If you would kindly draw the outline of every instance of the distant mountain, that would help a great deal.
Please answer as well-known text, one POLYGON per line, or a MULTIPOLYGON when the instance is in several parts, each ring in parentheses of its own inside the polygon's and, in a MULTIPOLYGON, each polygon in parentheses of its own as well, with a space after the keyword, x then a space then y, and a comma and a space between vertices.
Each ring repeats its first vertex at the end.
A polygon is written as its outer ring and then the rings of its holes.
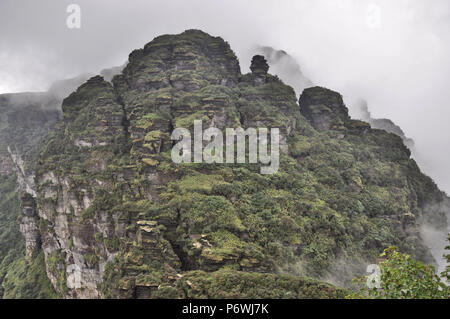
MULTIPOLYGON (((289 54, 282 50, 277 50, 269 46, 261 46, 256 49, 256 52, 265 56, 271 66, 271 72, 276 75, 277 75, 286 83, 294 88, 299 96, 302 93, 304 89, 314 86, 312 81, 304 75, 298 62, 289 54)), ((406 145, 411 149, 414 147, 414 141, 410 138, 406 137, 404 133, 400 127, 388 119, 380 119, 372 118, 366 101, 360 98, 350 98, 345 101, 346 102, 351 114, 356 118, 367 122, 371 124, 372 128, 381 129, 399 136, 403 139, 406 145)))
POLYGON ((385 130, 386 131, 400 136, 403 140, 406 146, 412 150, 414 149, 414 143, 413 139, 406 137, 402 129, 392 121, 388 119, 377 119, 372 117, 365 100, 358 98, 354 99, 347 100, 348 105, 352 108, 352 112, 356 118, 360 119, 369 123, 370 123, 373 128, 385 130))

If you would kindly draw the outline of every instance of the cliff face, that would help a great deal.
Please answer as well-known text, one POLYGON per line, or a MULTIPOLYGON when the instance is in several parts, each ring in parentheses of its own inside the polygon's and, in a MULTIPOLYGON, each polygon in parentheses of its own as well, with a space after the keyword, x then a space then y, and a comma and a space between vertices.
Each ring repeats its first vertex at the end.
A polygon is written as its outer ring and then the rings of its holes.
POLYGON ((40 250, 40 235, 36 208, 33 197, 37 195, 34 180, 34 165, 37 160, 41 146, 42 138, 50 132, 61 115, 58 105, 61 100, 49 93, 16 93, 0 95, 0 192, 1 196, 0 207, 0 297, 9 298, 32 298, 40 296, 50 296, 51 292, 50 284, 46 278, 43 256, 38 257, 40 250), (24 198, 18 194, 25 194, 24 198), (35 278, 39 278, 39 283, 35 278))
MULTIPOLYGON (((39 219, 36 207, 35 167, 42 147, 42 139, 53 130, 56 123, 62 118, 61 103, 63 98, 88 79, 88 75, 82 75, 76 78, 57 81, 45 92, 10 93, 0 95, 0 193, 2 198, 0 205, 0 297, 11 298, 25 298, 48 297, 54 296, 51 286, 46 277, 43 256, 41 248, 41 235, 39 229, 39 219)), ((102 74, 109 77, 120 71, 122 67, 103 70, 102 74)))
POLYGON ((446 222, 444 208, 438 205, 446 198, 431 180, 422 174, 399 137, 381 130, 372 129, 368 123, 349 119, 347 109, 338 93, 319 87, 305 89, 298 103, 293 89, 268 72, 269 65, 263 56, 254 56, 250 73, 242 75, 236 56, 225 41, 197 30, 190 30, 178 35, 167 35, 156 38, 142 49, 133 51, 124 70, 109 83, 99 76, 91 78, 62 102, 63 118, 45 140, 36 168, 36 202, 40 239, 45 257, 47 275, 60 296, 67 298, 241 297, 343 297, 344 291, 303 276, 327 279, 339 284, 344 284, 373 261, 386 246, 395 245, 425 261, 433 261, 418 232, 419 220, 426 218, 430 223, 443 226, 446 222), (280 129, 280 169, 274 175, 260 175, 259 164, 237 164, 175 163, 171 160, 172 130, 182 127, 193 130, 193 120, 202 120, 203 127, 232 128, 266 127, 280 129), (437 204, 432 212, 423 208, 432 203, 437 204))

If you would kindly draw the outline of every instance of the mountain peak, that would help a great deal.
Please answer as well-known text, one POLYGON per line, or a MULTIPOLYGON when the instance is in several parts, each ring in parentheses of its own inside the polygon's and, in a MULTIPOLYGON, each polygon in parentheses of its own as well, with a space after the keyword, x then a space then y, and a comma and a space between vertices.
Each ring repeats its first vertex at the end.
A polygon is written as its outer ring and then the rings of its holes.
POLYGON ((300 110, 301 114, 307 118, 315 129, 320 131, 332 129, 337 130, 343 129, 345 124, 349 119, 348 110, 343 101, 341 94, 325 88, 316 86, 314 87, 305 89, 301 95, 299 100, 300 110))
POLYGON ((254 55, 252 59, 250 68, 253 74, 266 76, 267 73, 269 69, 269 65, 268 65, 267 61, 264 56, 260 55, 254 55))
MULTIPOLYGON (((240 68, 238 60, 228 43, 219 37, 214 37, 204 32, 197 30, 188 30, 180 34, 174 35, 163 35, 157 37, 145 45, 143 49, 139 49, 132 52, 129 57, 129 64, 123 69, 122 84, 126 84, 125 90, 130 89, 135 89, 141 92, 171 87, 185 91, 193 91, 211 85, 231 85, 238 82, 238 78, 240 74, 240 68)), ((115 80, 118 84, 121 78, 115 80)))

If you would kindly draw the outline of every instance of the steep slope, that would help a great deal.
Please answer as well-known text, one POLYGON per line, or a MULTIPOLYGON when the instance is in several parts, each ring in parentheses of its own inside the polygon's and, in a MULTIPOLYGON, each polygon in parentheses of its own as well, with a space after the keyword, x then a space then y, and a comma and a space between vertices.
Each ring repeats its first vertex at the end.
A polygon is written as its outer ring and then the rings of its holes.
MULTIPOLYGON (((20 203, 19 192, 23 191, 31 194, 35 194, 33 166, 38 157, 42 138, 51 131, 61 114, 58 108, 58 98, 46 93, 21 93, 17 94, 6 94, 0 95, 0 190, 1 197, 0 204, 0 297, 7 298, 27 298, 52 297, 54 292, 46 276, 43 253, 28 260, 25 259, 26 241, 20 233, 20 228, 26 227, 26 220, 20 225, 19 219, 23 212, 20 203)), ((27 236, 33 236, 33 230, 27 229, 27 236)))
MULTIPOLYGON (((38 227, 35 209, 27 212, 27 196, 21 198, 21 193, 29 194, 35 197, 34 170, 42 144, 42 138, 52 131, 56 123, 62 117, 61 106, 62 99, 93 75, 84 74, 74 78, 57 81, 45 92, 29 92, 1 94, 0 99, 0 191, 2 199, 0 206, 0 295, 6 298, 23 298, 54 297, 54 292, 46 276, 43 254, 32 254, 38 232, 38 227), (20 235, 20 231, 25 235, 25 239, 20 235)), ((111 76, 119 71, 121 67, 101 71, 106 75, 111 76)))
MULTIPOLYGON (((1 94, 0 100, 0 194, 2 198, 0 206, 0 296, 7 298, 47 298, 56 296, 46 276, 43 253, 39 253, 38 232, 38 220, 33 199, 30 207, 27 199, 29 196, 21 197, 22 192, 36 197, 36 190, 34 182, 34 174, 35 166, 42 144, 42 138, 52 131, 57 121, 62 118, 61 103, 64 98, 92 75, 84 74, 77 77, 54 82, 46 92, 29 92, 1 94)), ((101 74, 109 79, 122 70, 124 66, 102 70, 101 74)))
POLYGON ((37 252, 41 242, 45 257, 47 274, 58 294, 66 298, 131 297, 343 297, 345 291, 303 276, 326 279, 343 285, 375 259, 386 246, 395 245, 427 262, 433 261, 418 232, 418 225, 424 220, 440 227, 446 227, 444 197, 430 178, 422 175, 400 137, 385 131, 373 129, 366 122, 351 120, 339 93, 318 87, 304 90, 298 103, 293 89, 266 72, 270 69, 263 56, 254 56, 250 73, 242 75, 237 58, 225 41, 196 30, 190 30, 178 35, 166 35, 156 38, 142 49, 133 51, 124 70, 109 83, 99 76, 91 78, 62 102, 63 119, 46 139, 36 170, 37 195, 35 204, 31 199, 28 207, 37 207, 39 235, 34 246, 37 252), (172 130, 183 127, 193 132, 193 120, 202 120, 204 128, 264 127, 280 129, 280 169, 273 175, 261 175, 259 164, 175 163, 171 160, 172 130), (432 203, 434 210, 423 209, 432 203))

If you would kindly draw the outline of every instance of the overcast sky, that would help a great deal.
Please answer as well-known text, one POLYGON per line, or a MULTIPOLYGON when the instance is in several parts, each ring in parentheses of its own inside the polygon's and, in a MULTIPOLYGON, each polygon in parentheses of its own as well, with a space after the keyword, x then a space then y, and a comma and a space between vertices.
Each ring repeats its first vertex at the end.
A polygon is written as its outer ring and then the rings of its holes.
POLYGON ((305 74, 317 84, 339 91, 345 96, 361 97, 367 100, 372 116, 390 118, 402 127, 406 134, 414 139, 419 150, 418 161, 425 172, 434 178, 443 189, 450 193, 450 125, 450 1, 446 0, 303 0, 202 0, 149 0, 70 0, 0 0, 0 93, 47 89, 52 81, 86 72, 97 72, 103 68, 123 64, 131 50, 141 47, 158 35, 166 33, 180 33, 186 29, 197 28, 226 39, 238 55, 243 73, 247 72, 253 48, 257 45, 269 45, 286 51, 298 60, 305 74), (81 29, 70 29, 66 26, 67 6, 73 3, 81 6, 81 29))

